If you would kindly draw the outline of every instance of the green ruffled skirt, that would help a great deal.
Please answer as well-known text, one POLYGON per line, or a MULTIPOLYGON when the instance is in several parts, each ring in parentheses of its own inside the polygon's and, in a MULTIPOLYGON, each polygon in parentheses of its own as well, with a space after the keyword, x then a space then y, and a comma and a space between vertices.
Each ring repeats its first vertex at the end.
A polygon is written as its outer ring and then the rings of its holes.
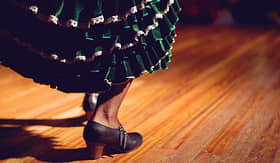
POLYGON ((124 82, 131 78, 135 78, 144 73, 151 73, 156 70, 167 69, 167 63, 170 62, 172 43, 174 43, 175 31, 175 25, 179 18, 177 14, 181 10, 176 0, 2 0, 0 8, 0 60, 2 64, 11 68, 25 77, 33 78, 35 82, 49 85, 53 88, 66 92, 101 92, 109 89, 112 84, 124 82))

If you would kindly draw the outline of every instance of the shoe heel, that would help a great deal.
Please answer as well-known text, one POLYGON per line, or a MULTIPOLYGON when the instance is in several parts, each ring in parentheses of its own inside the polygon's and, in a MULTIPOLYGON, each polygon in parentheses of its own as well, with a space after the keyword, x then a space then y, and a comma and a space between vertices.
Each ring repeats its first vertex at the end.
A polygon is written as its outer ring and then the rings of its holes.
POLYGON ((91 142, 86 142, 89 153, 90 158, 93 159, 97 159, 102 157, 100 156, 102 156, 105 145, 106 144, 91 142))

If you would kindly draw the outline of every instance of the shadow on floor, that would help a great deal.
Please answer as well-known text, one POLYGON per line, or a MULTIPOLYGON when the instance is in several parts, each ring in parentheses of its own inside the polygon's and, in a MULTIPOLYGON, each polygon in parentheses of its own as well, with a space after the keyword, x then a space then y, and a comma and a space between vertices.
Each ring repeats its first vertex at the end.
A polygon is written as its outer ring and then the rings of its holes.
POLYGON ((86 122, 86 117, 84 116, 78 116, 80 117, 76 117, 64 119, 49 119, 43 120, 21 119, 0 119, 0 125, 6 124, 11 125, 29 126, 32 125, 32 126, 37 125, 43 125, 55 127, 73 127, 84 126, 83 123, 85 120, 86 122))
MULTIPOLYGON (((82 122, 86 121, 86 116, 79 116, 81 117, 67 118, 69 119, 47 120, 29 120, 7 119, 0 119, 0 160, 12 158, 22 158, 28 156, 36 158, 37 160, 51 162, 64 162, 84 160, 90 160, 86 148, 72 149, 55 149, 59 144, 54 137, 44 137, 38 134, 33 133, 25 130, 24 127, 28 126, 39 125, 43 125, 55 127, 71 127, 84 126, 82 122)), ((103 155, 112 156, 110 155, 114 153, 107 153, 103 155)))

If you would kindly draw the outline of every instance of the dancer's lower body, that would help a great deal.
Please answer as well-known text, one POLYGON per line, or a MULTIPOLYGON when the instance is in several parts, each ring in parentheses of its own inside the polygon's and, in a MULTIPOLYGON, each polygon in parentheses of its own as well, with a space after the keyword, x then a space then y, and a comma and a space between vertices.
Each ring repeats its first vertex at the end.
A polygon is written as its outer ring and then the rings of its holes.
POLYGON ((129 78, 136 78, 145 73, 150 73, 160 70, 167 69, 167 65, 170 61, 172 45, 175 37, 175 25, 179 19, 178 14, 181 10, 177 0, 142 0, 132 1, 128 0, 118 1, 88 0, 63 1, 53 0, 46 1, 42 0, 3 0, 0 6, 0 28, 4 31, 0 39, 1 44, 0 49, 0 59, 2 63, 25 77, 31 78, 37 83, 49 85, 51 87, 67 93, 98 92, 107 90, 111 87, 107 92, 99 94, 96 102, 96 94, 87 93, 84 102, 84 107, 87 112, 88 122, 84 130, 84 138, 92 154, 92 158, 97 158, 101 156, 104 148, 109 147, 120 153, 128 152, 137 148, 142 144, 142 136, 137 133, 126 133, 123 128, 118 118, 119 108, 132 81, 124 82, 129 78), (110 83, 120 83, 111 86, 110 83))
POLYGON ((130 81, 117 85, 113 85, 111 89, 104 93, 100 93, 99 95, 87 93, 84 98, 83 107, 86 112, 87 118, 89 122, 85 128, 84 133, 84 138, 86 142, 91 154, 91 158, 95 159, 101 157, 103 151, 105 147, 113 150, 117 153, 125 153, 135 149, 139 147, 142 143, 142 136, 137 133, 126 133, 123 128, 118 118, 118 114, 120 106, 131 84, 132 80, 128 80, 130 81))

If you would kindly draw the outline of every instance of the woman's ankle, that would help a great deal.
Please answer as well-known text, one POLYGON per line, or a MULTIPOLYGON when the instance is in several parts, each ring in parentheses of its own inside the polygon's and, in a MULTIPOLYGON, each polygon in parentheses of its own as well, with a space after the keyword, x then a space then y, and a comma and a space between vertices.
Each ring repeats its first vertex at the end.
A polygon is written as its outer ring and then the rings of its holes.
POLYGON ((93 121, 101 124, 108 127, 113 128, 119 128, 121 125, 118 119, 110 119, 95 117, 92 118, 88 121, 93 121))

